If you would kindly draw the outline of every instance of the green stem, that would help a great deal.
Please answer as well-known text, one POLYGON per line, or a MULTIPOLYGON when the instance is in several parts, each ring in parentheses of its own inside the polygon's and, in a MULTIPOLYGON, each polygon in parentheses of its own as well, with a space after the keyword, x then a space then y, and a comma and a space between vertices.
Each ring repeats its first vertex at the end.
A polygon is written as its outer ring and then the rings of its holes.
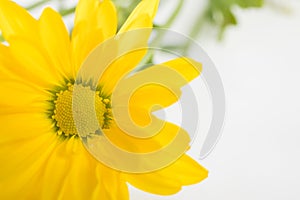
POLYGON ((0 43, 5 41, 1 33, 0 36, 0 43))
POLYGON ((183 6, 184 1, 183 0, 179 0, 179 2, 175 10, 168 20, 162 27, 165 28, 169 28, 174 22, 180 11, 182 6, 183 6))
MULTIPOLYGON (((196 19, 196 23, 195 24, 191 30, 190 34, 188 36, 192 39, 196 39, 197 37, 200 33, 201 29, 203 26, 205 22, 206 10, 203 15, 203 13, 200 13, 196 19)), ((183 49, 183 53, 187 53, 188 49, 189 50, 191 43, 192 45, 193 40, 188 40, 188 42, 184 45, 183 49)))
POLYGON ((202 14, 202 13, 197 17, 196 22, 196 23, 192 29, 189 35, 190 37, 194 39, 195 38, 199 35, 202 27, 203 27, 205 20, 204 21, 205 17, 205 14, 202 14))
POLYGON ((58 12, 62 15, 60 16, 66 16, 75 12, 76 7, 72 7, 70 8, 61 10, 58 12))
POLYGON ((50 0, 42 0, 40 1, 39 1, 31 5, 26 7, 25 9, 27 10, 31 10, 40 6, 48 2, 50 2, 50 0))

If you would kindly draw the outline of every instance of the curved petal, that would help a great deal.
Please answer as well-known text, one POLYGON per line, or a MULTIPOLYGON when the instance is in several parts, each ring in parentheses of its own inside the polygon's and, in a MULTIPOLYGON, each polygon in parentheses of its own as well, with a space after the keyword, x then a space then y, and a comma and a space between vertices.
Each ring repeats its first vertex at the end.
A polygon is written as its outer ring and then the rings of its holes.
MULTIPOLYGON (((139 129, 142 131, 132 133, 122 129, 116 125, 112 125, 110 129, 104 130, 106 137, 114 144, 118 147, 125 150, 130 152, 141 153, 147 153, 157 151, 162 149, 174 142, 174 139, 181 139, 182 144, 188 144, 190 138, 187 132, 181 128, 173 124, 168 122, 164 122, 164 125, 158 130, 154 130, 153 128, 149 128, 139 129), (147 137, 148 135, 152 135, 152 137, 147 137)), ((161 123, 163 121, 157 119, 157 122, 161 123)), ((180 147, 177 144, 178 148, 180 147)))
POLYGON ((93 23, 97 24, 97 26, 102 28, 102 30, 104 38, 105 39, 109 38, 116 34, 117 28, 117 12, 115 7, 113 3, 109 0, 103 0, 99 5, 98 10, 96 13, 96 18, 91 20, 95 20, 95 22, 93 23))
POLYGON ((160 148, 160 146, 157 141, 156 141, 152 139, 147 140, 141 139, 136 138, 129 135, 128 134, 117 127, 111 127, 110 129, 104 130, 106 136, 113 144, 122 149, 126 151, 133 152, 141 153, 150 152, 154 151, 160 148))
POLYGON ((2 0, 1 2, 0 0, 0 29, 6 40, 6 41, 10 42, 11 40, 11 36, 21 36, 31 40, 31 42, 35 42, 38 37, 38 30, 37 21, 23 8, 15 3, 11 1, 6 0, 2 0))
POLYGON ((187 84, 195 78, 201 74, 202 68, 202 64, 190 58, 184 57, 179 58, 175 59, 159 64, 153 66, 139 72, 125 80, 124 84, 134 85, 135 84, 140 84, 144 82, 150 82, 156 84, 160 84, 168 88, 180 88, 187 84))
POLYGON ((99 0, 80 0, 78 4, 77 5, 75 13, 75 26, 79 23, 83 21, 89 22, 85 28, 91 31, 93 29, 100 28, 103 30, 105 38, 109 38, 110 37, 116 33, 117 25, 117 19, 116 10, 114 4, 109 0, 97 1, 99 0))
POLYGON ((176 59, 157 65, 151 67, 137 73, 130 77, 121 79, 116 85, 112 97, 113 107, 125 106, 134 107, 145 108, 148 113, 151 109, 156 110, 161 107, 165 107, 169 106, 174 103, 178 100, 181 94, 180 88, 185 85, 190 81, 197 77, 200 73, 202 68, 201 64, 189 58, 184 57, 176 59), (161 106, 152 108, 152 107, 157 105, 161 106))
POLYGON ((75 17, 74 29, 72 33, 72 50, 73 64, 75 65, 75 69, 78 70, 82 63, 90 52, 98 45, 102 42, 116 33, 117 25, 117 17, 116 10, 112 2, 108 0, 101 1, 95 0, 80 0, 76 8, 75 17))
POLYGON ((208 175, 208 171, 194 160, 190 157, 186 155, 184 155, 176 161, 171 165, 161 170, 157 171, 157 173, 161 174, 161 175, 169 178, 173 178, 174 181, 178 182, 182 185, 189 185, 197 183, 205 179, 208 175), (173 175, 176 174, 175 176, 173 175))
POLYGON ((57 12, 50 8, 46 8, 43 12, 39 20, 39 26, 41 41, 44 48, 45 48, 53 67, 58 71, 64 74, 65 78, 69 78, 74 77, 73 69, 71 63, 71 52, 69 35, 67 30, 63 22, 62 18, 57 12))
POLYGON ((153 18, 154 18, 159 4, 159 0, 144 0, 138 4, 138 5, 131 14, 121 28, 118 33, 119 51, 118 56, 114 62, 107 68, 100 79, 100 84, 104 85, 103 86, 104 93, 110 94, 113 90, 118 81, 132 71, 142 59, 145 55, 147 51, 147 43, 150 36, 152 25, 153 18))
POLYGON ((84 148, 79 138, 74 136, 67 140, 63 141, 53 153, 46 166, 45 167, 44 172, 41 176, 41 178, 45 183, 57 183, 47 187, 42 188, 42 199, 72 199, 76 200, 87 199, 97 199, 128 200, 128 194, 127 187, 124 180, 122 180, 120 172, 107 168, 93 158, 84 148))
POLYGON ((130 184, 139 189, 150 193, 162 195, 169 195, 174 194, 180 191, 181 189, 181 185, 173 180, 168 178, 168 177, 161 176, 160 174, 151 174, 147 173, 149 174, 126 174, 126 177, 125 177, 129 184, 130 184))
POLYGON ((128 18, 124 24, 119 31, 119 35, 121 33, 139 28, 151 28, 152 26, 152 22, 156 14, 159 4, 159 0, 142 0, 133 11, 128 18), (149 20, 145 20, 148 16, 149 20))
POLYGON ((132 95, 129 102, 129 106, 132 107, 138 107, 143 108, 149 111, 153 111, 161 109, 169 106, 176 102, 177 102, 181 95, 181 91, 178 89, 168 88, 162 85, 156 84, 148 84, 150 85, 145 85, 137 89, 132 95))
POLYGON ((175 163, 163 169, 159 170, 155 172, 144 174, 125 174, 126 179, 129 183, 138 188, 147 192, 162 195, 169 195, 177 193, 181 188, 182 186, 187 185, 194 184, 199 182, 206 178, 208 174, 207 170, 201 166, 195 161, 186 155, 181 156, 175 163))
POLYGON ((113 92, 116 85, 120 80, 135 68, 138 63, 139 63, 146 53, 147 52, 145 49, 141 49, 137 50, 133 48, 132 51, 128 52, 115 60, 113 63, 106 68, 99 81, 100 85, 103 85, 102 90, 105 94, 109 95, 113 92))
MULTIPOLYGON (((186 57, 182 57, 180 58, 174 59, 167 62, 161 64, 161 66, 167 67, 174 70, 183 77, 187 82, 191 81, 198 76, 199 76, 202 70, 202 65, 200 62, 196 61, 191 58, 186 57)), ((177 83, 180 84, 181 82, 177 83)))

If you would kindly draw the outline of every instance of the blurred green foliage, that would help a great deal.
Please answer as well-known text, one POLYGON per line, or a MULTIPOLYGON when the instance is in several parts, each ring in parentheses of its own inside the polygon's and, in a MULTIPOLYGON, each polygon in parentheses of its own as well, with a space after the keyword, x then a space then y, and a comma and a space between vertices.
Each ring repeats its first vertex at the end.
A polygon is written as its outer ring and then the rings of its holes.
POLYGON ((263 6, 264 4, 264 0, 210 0, 206 9, 204 13, 204 20, 211 24, 216 25, 219 27, 219 37, 222 37, 223 34, 226 29, 229 25, 237 25, 237 21, 236 17, 233 12, 233 8, 235 7, 239 7, 244 9, 251 8, 258 8, 263 6))

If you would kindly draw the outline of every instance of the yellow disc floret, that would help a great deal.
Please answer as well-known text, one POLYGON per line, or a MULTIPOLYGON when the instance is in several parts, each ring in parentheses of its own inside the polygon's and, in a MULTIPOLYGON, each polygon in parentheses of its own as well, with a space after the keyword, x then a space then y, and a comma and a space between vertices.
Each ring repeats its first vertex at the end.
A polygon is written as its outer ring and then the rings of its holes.
POLYGON ((100 92, 92 90, 89 86, 76 85, 76 93, 74 93, 74 85, 68 84, 67 89, 59 91, 56 95, 56 99, 54 102, 54 108, 52 118, 54 121, 58 130, 57 131, 57 135, 63 135, 67 136, 78 135, 78 130, 89 133, 95 133, 98 129, 99 125, 102 128, 109 128, 109 123, 111 119, 110 99, 101 97, 100 92), (76 116, 76 120, 80 120, 80 123, 75 123, 74 118, 74 111, 79 114, 76 116), (91 99, 95 100, 95 107, 91 106, 91 99), (93 113, 96 113, 96 118, 91 117, 93 113), (76 101, 72 100, 76 97, 76 101), (73 103, 76 102, 76 104, 73 103), (93 126, 90 125, 93 124, 93 126))

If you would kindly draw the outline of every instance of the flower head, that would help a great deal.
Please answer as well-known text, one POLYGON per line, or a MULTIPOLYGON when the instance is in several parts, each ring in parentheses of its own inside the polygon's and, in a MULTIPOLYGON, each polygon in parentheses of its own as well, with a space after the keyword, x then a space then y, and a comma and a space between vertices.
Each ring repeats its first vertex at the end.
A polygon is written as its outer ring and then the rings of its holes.
MULTIPOLYGON (((187 155, 182 155, 175 161, 161 169, 140 173, 135 173, 116 169, 97 160, 85 147, 79 135, 83 138, 104 138, 103 135, 117 146, 127 151, 137 151, 141 153, 153 152, 162 146, 166 146, 176 134, 189 141, 188 134, 178 126, 149 116, 149 112, 156 103, 165 108, 177 101, 180 94, 180 89, 186 82, 162 69, 160 65, 155 66, 129 77, 127 76, 136 66, 146 53, 145 49, 130 52, 121 56, 115 61, 107 65, 98 83, 83 73, 80 77, 80 68, 88 63, 87 59, 92 50, 117 34, 122 38, 117 41, 118 49, 129 42, 125 32, 145 28, 151 28, 153 19, 159 4, 159 0, 144 0, 136 7, 122 27, 117 31, 117 16, 114 4, 108 0, 80 0, 76 9, 74 27, 70 37, 59 13, 50 8, 46 8, 38 19, 34 19, 26 10, 11 1, 3 0, 0 4, 0 29, 7 43, 0 45, 0 160, 0 177, 1 199, 129 199, 127 183, 148 192, 164 195, 174 194, 180 190, 182 186, 196 183, 207 177, 207 171, 187 155), (165 84, 175 90, 171 91, 158 84, 149 84, 139 88, 131 95, 127 109, 130 113, 132 121, 140 127, 144 127, 150 122, 162 124, 161 129, 151 137, 137 138, 136 135, 150 134, 152 129, 136 129, 124 122, 123 111, 119 109, 124 103, 128 88, 146 77, 155 78, 157 73, 162 73, 166 79, 165 84), (88 99, 93 99, 95 107, 91 107, 88 99), (96 113, 96 117, 91 117, 90 113, 96 113)), ((185 58, 179 58, 162 64, 189 81, 200 74, 193 66, 198 65, 195 61, 185 58)), ((104 60, 112 56, 109 50, 113 44, 108 43, 102 54, 104 60)), ((138 36, 141 45, 147 44, 148 34, 138 36)), ((106 151, 105 155, 118 160, 118 155, 106 151)), ((97 66, 101 70, 104 64, 97 66)))

